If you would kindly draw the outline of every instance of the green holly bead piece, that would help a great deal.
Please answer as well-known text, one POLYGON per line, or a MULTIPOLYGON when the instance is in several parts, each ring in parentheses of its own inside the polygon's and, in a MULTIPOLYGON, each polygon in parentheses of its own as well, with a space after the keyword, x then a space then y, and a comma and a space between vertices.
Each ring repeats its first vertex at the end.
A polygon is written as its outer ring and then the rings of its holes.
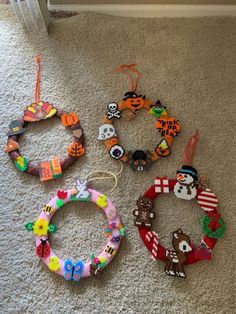
POLYGON ((33 231, 34 223, 32 222, 30 222, 26 224, 25 227, 27 230, 28 231, 33 231))
POLYGON ((48 227, 48 232, 51 234, 56 232, 57 228, 55 224, 50 224, 48 227))

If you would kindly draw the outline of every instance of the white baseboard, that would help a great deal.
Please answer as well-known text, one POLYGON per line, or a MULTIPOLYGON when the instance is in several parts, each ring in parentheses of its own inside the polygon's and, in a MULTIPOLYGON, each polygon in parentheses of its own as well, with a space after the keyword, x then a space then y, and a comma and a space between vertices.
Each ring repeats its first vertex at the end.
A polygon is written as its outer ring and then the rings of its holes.
POLYGON ((102 13, 120 16, 139 17, 186 17, 209 16, 236 16, 236 5, 125 5, 120 4, 102 5, 49 5, 49 9, 54 10, 73 11, 84 12, 89 11, 102 13))

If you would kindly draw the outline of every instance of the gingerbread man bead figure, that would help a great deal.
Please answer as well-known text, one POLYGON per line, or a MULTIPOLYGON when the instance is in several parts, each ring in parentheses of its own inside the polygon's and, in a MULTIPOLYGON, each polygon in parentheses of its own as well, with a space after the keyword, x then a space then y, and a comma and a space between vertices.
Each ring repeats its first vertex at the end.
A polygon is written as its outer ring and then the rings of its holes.
POLYGON ((136 218, 135 222, 135 226, 142 226, 151 227, 151 219, 155 218, 155 213, 151 211, 153 209, 154 205, 154 204, 153 200, 147 197, 140 197, 137 202, 138 209, 133 210, 133 214, 136 218))

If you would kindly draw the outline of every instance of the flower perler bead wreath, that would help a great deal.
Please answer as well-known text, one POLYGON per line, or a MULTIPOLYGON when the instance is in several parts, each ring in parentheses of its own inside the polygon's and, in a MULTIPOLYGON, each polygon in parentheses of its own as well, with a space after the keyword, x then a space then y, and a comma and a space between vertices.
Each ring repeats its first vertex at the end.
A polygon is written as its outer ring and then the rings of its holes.
POLYGON ((112 102, 107 105, 107 112, 102 124, 99 129, 98 140, 103 141, 106 148, 113 159, 122 161, 129 164, 133 171, 139 170, 138 171, 148 170, 151 164, 161 158, 167 157, 170 153, 170 147, 173 143, 173 139, 180 131, 180 124, 179 120, 169 116, 166 109, 159 100, 155 104, 152 100, 148 99, 143 95, 136 93, 137 84, 139 79, 140 73, 135 67, 135 65, 123 65, 117 69, 118 72, 122 72, 128 74, 131 83, 129 92, 126 92, 122 100, 118 102, 112 102), (114 127, 112 124, 115 119, 120 119, 124 114, 128 121, 129 120, 134 117, 142 109, 144 109, 157 118, 155 126, 161 134, 162 138, 153 151, 146 150, 146 151, 138 149, 134 151, 126 151, 119 143, 118 137, 114 127), (128 71, 138 74, 138 77, 135 84, 129 72, 125 72, 128 71))
POLYGON ((137 209, 134 209, 133 214, 135 217, 135 224, 138 228, 140 236, 148 250, 150 251, 153 259, 155 260, 159 259, 165 262, 165 270, 166 274, 171 276, 186 277, 184 269, 184 265, 191 264, 203 260, 211 260, 212 251, 218 239, 223 237, 226 226, 220 214, 217 210, 218 204, 217 196, 209 189, 203 189, 203 177, 198 178, 197 170, 192 165, 193 157, 198 139, 198 131, 190 139, 187 144, 184 153, 182 161, 186 163, 181 169, 177 170, 177 174, 176 179, 167 179, 167 177, 156 177, 155 182, 137 201, 137 209), (195 246, 190 240, 188 236, 180 228, 172 233, 172 241, 173 249, 167 249, 160 244, 161 240, 159 235, 155 231, 151 230, 152 221, 155 217, 154 206, 154 200, 163 193, 169 194, 172 190, 176 197, 185 200, 196 200, 199 206, 204 210, 205 214, 202 219, 201 223, 201 227, 203 235, 200 246, 195 246))
POLYGON ((28 222, 25 226, 28 231, 33 231, 36 239, 36 255, 42 259, 42 260, 52 272, 54 272, 68 280, 73 280, 78 281, 83 278, 100 273, 112 260, 118 251, 121 241, 125 234, 125 230, 121 223, 120 219, 112 202, 105 195, 87 187, 87 181, 83 181, 77 180, 77 187, 71 189, 58 191, 57 195, 45 206, 35 222, 28 222), (47 235, 56 231, 56 226, 50 222, 54 214, 67 203, 73 201, 86 202, 90 201, 96 204, 103 210, 108 220, 108 226, 104 232, 107 238, 107 242, 102 252, 96 256, 92 253, 88 261, 85 262, 80 260, 74 262, 69 259, 63 260, 56 256, 52 249, 47 235), (102 197, 103 203, 98 202, 102 197))
POLYGON ((38 75, 36 85, 36 89, 35 102, 25 108, 22 119, 12 121, 9 126, 8 138, 5 150, 9 155, 18 170, 35 176, 39 176, 41 181, 51 180, 52 179, 62 177, 62 172, 72 165, 76 160, 78 158, 83 155, 85 151, 84 146, 84 139, 82 129, 80 125, 79 119, 76 113, 72 112, 68 114, 64 111, 56 107, 47 101, 40 100, 40 88, 39 84, 40 76, 40 59, 39 56, 36 60, 38 65, 38 75), (20 135, 26 132, 26 128, 27 124, 51 118, 56 117, 60 119, 62 124, 67 127, 72 131, 74 137, 72 142, 67 149, 67 155, 62 158, 57 158, 39 163, 28 161, 28 158, 21 152, 19 142, 20 135))

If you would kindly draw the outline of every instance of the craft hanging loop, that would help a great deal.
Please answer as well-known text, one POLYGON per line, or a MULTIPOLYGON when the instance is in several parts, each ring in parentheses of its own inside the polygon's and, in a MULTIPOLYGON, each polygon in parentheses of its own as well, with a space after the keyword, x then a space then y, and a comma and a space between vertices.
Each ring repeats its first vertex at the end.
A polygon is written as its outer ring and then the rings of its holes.
POLYGON ((41 71, 41 57, 40 55, 36 55, 35 60, 35 61, 37 65, 37 71, 36 80, 35 97, 35 102, 38 103, 40 102, 40 87, 41 71))
POLYGON ((120 166, 120 171, 119 169, 118 173, 114 173, 109 171, 101 170, 99 170, 92 172, 85 177, 85 181, 86 180, 89 182, 99 180, 105 180, 114 179, 115 183, 111 190, 108 192, 111 192, 115 190, 117 186, 118 182, 118 178, 123 171, 123 169, 124 167, 122 162, 120 161, 119 160, 120 166), (101 176, 93 177, 89 179, 89 177, 93 176, 95 174, 107 174, 107 176, 101 176))
POLYGON ((121 65, 114 70, 115 73, 121 73, 127 75, 129 80, 129 90, 133 92, 136 92, 138 84, 141 74, 136 68, 136 64, 127 64, 129 65, 123 64, 125 65, 121 65), (137 75, 136 80, 133 78, 131 73, 135 74, 137 75))

